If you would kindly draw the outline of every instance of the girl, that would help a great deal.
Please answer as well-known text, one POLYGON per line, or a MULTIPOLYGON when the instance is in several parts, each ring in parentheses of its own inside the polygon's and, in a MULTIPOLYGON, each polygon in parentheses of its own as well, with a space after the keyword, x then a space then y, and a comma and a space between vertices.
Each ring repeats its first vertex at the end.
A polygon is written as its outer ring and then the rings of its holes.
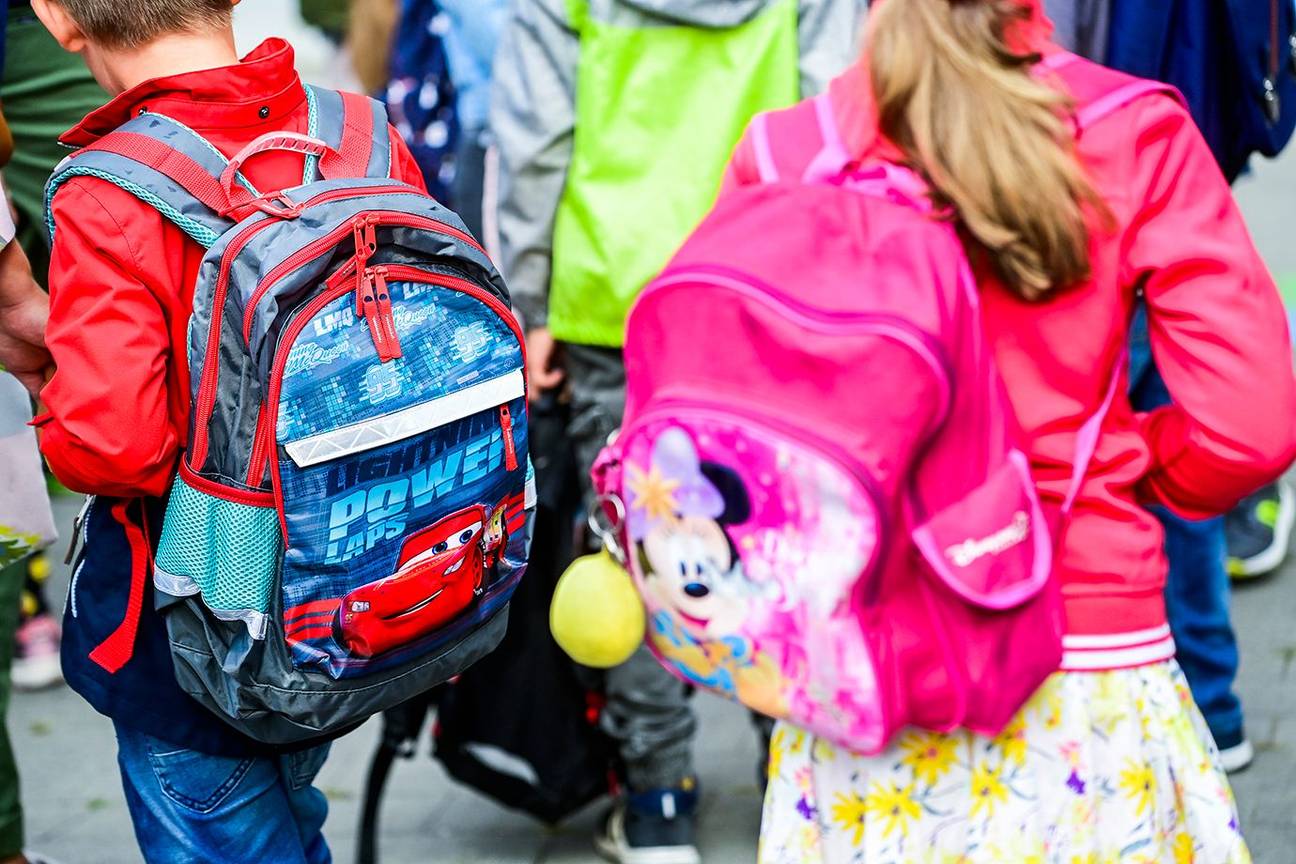
MULTIPOLYGON (((846 753, 785 724, 774 735, 760 855, 763 864, 814 862, 1249 862, 1230 788, 1174 656, 1162 599, 1165 568, 1159 524, 1143 505, 1162 504, 1188 517, 1212 516, 1281 473, 1296 454, 1296 393, 1285 314, 1215 162, 1184 108, 1167 92, 1139 96, 1076 135, 1072 110, 1133 80, 1070 56, 1060 57, 1036 0, 885 0, 871 13, 864 58, 830 88, 833 111, 847 148, 857 161, 886 160, 911 166, 926 176, 937 203, 954 211, 979 280, 984 318, 1042 497, 1056 506, 1068 485, 1077 429, 1100 405, 1126 346, 1128 323, 1139 301, 1147 304, 1154 351, 1176 405, 1138 415, 1120 398, 1102 427, 1094 461, 1061 542, 1056 575, 1063 585, 1067 622, 1063 666, 998 737, 906 731, 878 757, 846 753)), ((821 145, 814 112, 804 104, 769 116, 771 148, 741 142, 729 171, 728 186, 758 182, 760 164, 773 160, 781 176, 799 176, 821 145)))

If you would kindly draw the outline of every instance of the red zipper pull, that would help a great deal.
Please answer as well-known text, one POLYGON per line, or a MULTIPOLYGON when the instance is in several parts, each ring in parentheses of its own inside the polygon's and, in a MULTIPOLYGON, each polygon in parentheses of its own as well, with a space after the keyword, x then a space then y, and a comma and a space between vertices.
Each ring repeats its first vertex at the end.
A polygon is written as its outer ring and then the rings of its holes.
POLYGON ((353 238, 355 246, 354 263, 357 281, 356 294, 356 315, 363 315, 364 311, 361 299, 365 274, 365 268, 370 257, 376 249, 376 233, 372 223, 372 217, 362 216, 356 219, 353 224, 353 238))
POLYGON ((386 268, 379 267, 365 271, 362 290, 359 296, 361 304, 361 313, 367 320, 372 338, 379 355, 380 361, 384 363, 402 356, 402 350, 395 324, 390 295, 386 279, 386 268))
POLYGON ((505 457, 505 467, 508 472, 517 470, 519 465, 514 436, 510 409, 508 405, 502 405, 499 410, 505 457))

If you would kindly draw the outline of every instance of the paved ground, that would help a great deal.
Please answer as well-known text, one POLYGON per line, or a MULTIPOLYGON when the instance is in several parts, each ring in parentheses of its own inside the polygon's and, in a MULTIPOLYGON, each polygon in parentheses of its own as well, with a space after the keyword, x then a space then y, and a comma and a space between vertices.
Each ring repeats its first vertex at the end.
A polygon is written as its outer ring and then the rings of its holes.
MULTIPOLYGON (((42 693, 16 695, 8 722, 22 770, 31 846, 70 864, 121 864, 138 861, 115 769, 115 749, 109 724, 65 688, 42 693)), ((1261 752, 1254 768, 1236 779, 1235 787, 1255 858, 1262 864, 1295 862, 1296 758, 1296 631, 1291 624, 1296 608, 1296 564, 1278 577, 1235 593, 1235 616, 1244 654, 1240 682, 1251 733, 1261 752)), ((523 864, 571 864, 595 860, 588 841, 598 814, 591 811, 553 832, 450 783, 426 753, 426 745, 415 761, 396 765, 384 814, 384 860, 392 864, 523 864)), ((757 749, 742 711, 704 696, 697 701, 703 718, 697 764, 704 783, 702 849, 710 864, 736 864, 753 860, 761 806, 754 780, 757 749)), ((1273 270, 1282 275, 1296 304, 1296 243, 1292 243, 1293 209, 1296 205, 1296 156, 1262 167, 1256 177, 1239 185, 1238 197, 1273 270)), ((319 781, 333 804, 326 830, 339 862, 352 862, 361 782, 378 730, 373 722, 337 743, 319 781)), ((252 45, 255 33, 282 30, 287 18, 282 0, 258 0, 256 21, 244 13, 242 43, 252 45)), ((328 46, 307 39, 298 46, 303 65, 319 71, 329 68, 328 46)), ((59 502, 64 527, 70 524, 75 501, 59 502)), ((66 574, 59 574, 54 594, 64 591, 66 574)))

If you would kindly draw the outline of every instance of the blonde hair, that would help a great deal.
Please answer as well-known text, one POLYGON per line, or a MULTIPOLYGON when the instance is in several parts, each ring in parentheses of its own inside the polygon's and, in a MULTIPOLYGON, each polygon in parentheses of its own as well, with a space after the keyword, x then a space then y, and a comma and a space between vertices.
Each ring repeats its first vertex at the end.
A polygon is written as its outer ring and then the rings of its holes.
POLYGON ((1106 212, 1074 155, 1074 140, 1067 114, 1071 104, 1065 95, 1032 76, 1031 68, 1038 56, 1013 53, 1005 36, 1011 26, 1031 14, 1019 0, 887 0, 876 5, 869 22, 869 64, 881 130, 929 180, 938 203, 953 206, 973 253, 983 255, 1009 287, 1027 299, 1038 299, 1054 288, 1080 282, 1091 276, 1086 207, 1106 212))

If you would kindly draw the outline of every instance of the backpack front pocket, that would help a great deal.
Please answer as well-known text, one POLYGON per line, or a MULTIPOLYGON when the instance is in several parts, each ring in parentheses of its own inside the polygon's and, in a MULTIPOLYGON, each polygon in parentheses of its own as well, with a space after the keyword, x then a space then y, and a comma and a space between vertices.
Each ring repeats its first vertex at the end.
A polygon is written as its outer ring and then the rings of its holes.
POLYGON ((451 278, 425 274, 390 283, 392 333, 403 347, 403 357, 377 353, 370 326, 356 314, 351 293, 323 295, 293 318, 277 349, 267 408, 274 418, 271 475, 282 515, 286 544, 281 592, 284 636, 295 665, 343 678, 393 667, 461 638, 504 605, 525 565, 526 397, 520 342, 504 317, 451 278))

